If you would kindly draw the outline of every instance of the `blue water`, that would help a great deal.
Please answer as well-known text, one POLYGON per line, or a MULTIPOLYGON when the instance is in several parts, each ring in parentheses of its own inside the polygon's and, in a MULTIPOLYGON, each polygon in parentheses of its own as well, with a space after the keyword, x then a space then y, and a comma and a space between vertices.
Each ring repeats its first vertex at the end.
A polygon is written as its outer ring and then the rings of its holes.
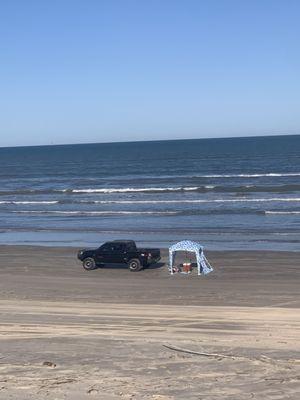
POLYGON ((189 238, 200 242, 208 249, 247 249, 300 250, 300 135, 292 136, 143 142, 8 148, 0 148, 0 244, 30 244, 84 246, 94 246, 106 240, 127 238, 137 240, 142 244, 166 246, 175 241, 189 238))

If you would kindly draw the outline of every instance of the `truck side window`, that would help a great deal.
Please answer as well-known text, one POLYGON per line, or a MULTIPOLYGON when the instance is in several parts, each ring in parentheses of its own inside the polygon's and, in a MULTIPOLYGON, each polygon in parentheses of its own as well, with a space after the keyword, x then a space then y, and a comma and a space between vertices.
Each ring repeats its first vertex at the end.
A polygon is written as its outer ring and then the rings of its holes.
POLYGON ((107 244, 105 244, 101 246, 99 250, 102 252, 111 252, 111 245, 107 244))
POLYGON ((119 252, 124 252, 128 249, 126 249, 126 245, 124 244, 120 244, 119 246, 119 250, 118 248, 119 252))
POLYGON ((134 245, 130 243, 129 245, 128 243, 127 250, 130 252, 134 252, 136 250, 134 245))
POLYGON ((123 246, 124 248, 123 244, 117 243, 113 245, 112 250, 117 253, 119 253, 123 251, 123 246))

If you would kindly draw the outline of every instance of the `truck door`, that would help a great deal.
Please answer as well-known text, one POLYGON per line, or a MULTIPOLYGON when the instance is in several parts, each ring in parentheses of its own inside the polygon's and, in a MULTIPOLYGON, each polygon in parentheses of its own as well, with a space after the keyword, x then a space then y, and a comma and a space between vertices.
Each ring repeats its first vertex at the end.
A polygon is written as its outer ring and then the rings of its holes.
POLYGON ((105 264, 108 263, 112 263, 113 257, 112 245, 110 243, 106 243, 103 245, 97 250, 96 255, 96 262, 105 264))
POLYGON ((124 263, 124 257, 125 245, 121 243, 114 243, 116 244, 112 244, 112 249, 111 258, 113 263, 124 263))
POLYGON ((120 244, 109 243, 105 243, 105 244, 101 246, 97 252, 97 262, 106 264, 113 263, 122 263, 124 259, 124 255, 120 248, 120 244))

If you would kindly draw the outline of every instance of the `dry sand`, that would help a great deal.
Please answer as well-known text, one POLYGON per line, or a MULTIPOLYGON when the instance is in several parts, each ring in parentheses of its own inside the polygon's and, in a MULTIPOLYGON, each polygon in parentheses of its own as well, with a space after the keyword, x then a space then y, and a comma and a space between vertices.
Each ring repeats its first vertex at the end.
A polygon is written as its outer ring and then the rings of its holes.
POLYGON ((151 399, 155 400, 188 399, 208 400, 229 399, 300 399, 300 342, 299 338, 300 318, 299 278, 300 274, 300 253, 270 252, 215 252, 207 255, 215 268, 215 272, 205 277, 178 275, 172 277, 167 273, 165 253, 161 264, 137 273, 132 273, 123 267, 112 267, 85 272, 76 260, 76 250, 69 248, 56 248, 0 246, 0 399, 71 399, 151 399), (207 355, 194 354, 178 351, 181 349, 207 355))

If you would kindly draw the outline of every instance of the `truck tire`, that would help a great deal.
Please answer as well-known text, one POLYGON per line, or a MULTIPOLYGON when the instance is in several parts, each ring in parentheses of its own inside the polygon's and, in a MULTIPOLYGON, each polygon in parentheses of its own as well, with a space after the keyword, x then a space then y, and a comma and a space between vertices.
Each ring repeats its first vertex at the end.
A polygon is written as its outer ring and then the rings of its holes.
POLYGON ((83 260, 83 268, 88 271, 93 270, 97 268, 96 264, 93 258, 89 257, 83 260))
POLYGON ((139 259, 131 259, 128 264, 128 266, 130 270, 130 271, 135 272, 140 271, 143 267, 139 259))

